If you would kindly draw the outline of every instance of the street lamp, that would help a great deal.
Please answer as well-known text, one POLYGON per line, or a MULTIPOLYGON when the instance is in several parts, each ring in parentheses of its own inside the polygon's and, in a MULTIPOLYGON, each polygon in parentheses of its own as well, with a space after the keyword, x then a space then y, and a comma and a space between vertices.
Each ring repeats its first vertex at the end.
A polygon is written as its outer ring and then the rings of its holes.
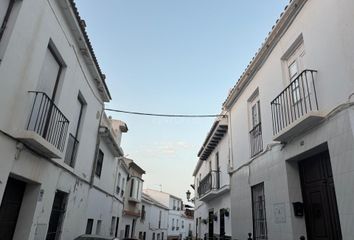
POLYGON ((186 196, 189 203, 190 200, 191 192, 188 190, 187 189, 186 196))

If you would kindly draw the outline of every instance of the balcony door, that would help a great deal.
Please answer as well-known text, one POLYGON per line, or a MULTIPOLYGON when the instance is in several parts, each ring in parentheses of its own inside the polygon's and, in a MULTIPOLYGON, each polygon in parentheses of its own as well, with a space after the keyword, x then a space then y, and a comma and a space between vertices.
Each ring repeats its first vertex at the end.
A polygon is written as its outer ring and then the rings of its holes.
POLYGON ((286 71, 288 76, 289 84, 292 83, 290 86, 291 90, 291 99, 289 99, 292 103, 293 104, 293 108, 298 108, 298 106, 307 96, 303 96, 302 92, 303 92, 301 89, 305 88, 304 83, 302 78, 301 80, 301 74, 304 69, 304 65, 303 60, 305 55, 304 44, 300 43, 295 49, 291 55, 290 55, 286 61, 286 65, 287 67, 286 71))
POLYGON ((37 89, 39 91, 46 93, 48 97, 52 99, 54 102, 56 94, 61 71, 62 67, 60 62, 58 58, 55 54, 51 47, 48 47, 46 51, 44 59, 39 78, 37 89))
POLYGON ((35 91, 32 108, 30 115, 29 123, 27 128, 36 132, 44 138, 47 138, 49 125, 53 127, 55 126, 59 126, 63 119, 57 119, 57 111, 54 110, 54 105, 56 93, 58 87, 58 83, 62 67, 60 62, 54 53, 51 47, 48 46, 46 50, 41 70, 39 76, 37 87, 35 91))

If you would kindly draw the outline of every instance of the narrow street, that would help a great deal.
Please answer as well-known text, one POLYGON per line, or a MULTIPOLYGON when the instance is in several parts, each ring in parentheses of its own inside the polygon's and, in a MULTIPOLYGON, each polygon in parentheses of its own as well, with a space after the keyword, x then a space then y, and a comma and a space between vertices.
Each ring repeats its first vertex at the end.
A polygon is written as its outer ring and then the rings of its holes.
POLYGON ((354 0, 269 0, 265 1, 161 0, 114 0, 96 1, 74 0, 0 0, 0 79, 4 86, 0 88, 0 225, 0 240, 354 240, 354 108, 354 0))

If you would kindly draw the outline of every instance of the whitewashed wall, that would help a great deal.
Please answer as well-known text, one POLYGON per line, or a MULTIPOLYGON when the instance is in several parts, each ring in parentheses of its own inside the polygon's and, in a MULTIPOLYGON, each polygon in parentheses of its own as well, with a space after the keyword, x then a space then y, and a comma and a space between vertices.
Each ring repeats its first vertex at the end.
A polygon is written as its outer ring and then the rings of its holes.
MULTIPOLYGON (((354 19, 353 11, 354 7, 353 1, 345 0, 337 2, 329 0, 317 1, 308 1, 294 21, 274 48, 268 58, 239 97, 231 110, 233 164, 235 170, 250 160, 249 128, 248 119, 244 116, 249 116, 247 100, 258 87, 261 107, 263 145, 265 150, 267 145, 273 143, 272 124, 270 103, 279 93, 283 91, 287 84, 281 58, 300 35, 303 37, 305 53, 303 60, 304 68, 314 69, 318 71, 315 81, 320 112, 326 114, 340 104, 348 101, 348 96, 354 92, 354 83, 353 78, 354 68, 353 64, 354 54, 350 49, 354 49, 354 32, 350 24, 354 19)), ((323 143, 327 143, 330 153, 337 198, 338 207, 341 223, 343 239, 353 239, 354 231, 348 225, 352 224, 353 214, 347 203, 354 200, 354 195, 344 193, 348 186, 353 184, 353 164, 349 163, 353 156, 352 143, 353 139, 352 110, 347 110, 334 117, 308 132, 299 136, 283 148, 277 145, 265 154, 257 157, 253 163, 233 173, 231 184, 232 232, 233 238, 244 239, 252 229, 251 186, 264 181, 268 234, 268 239, 298 239, 302 235, 306 235, 305 222, 303 218, 294 218, 291 202, 302 201, 297 162, 285 161, 292 158, 323 143), (285 218, 281 223, 275 219, 275 213, 280 205, 285 218)))
MULTIPOLYGON (((0 158, 0 200, 3 194, 9 174, 19 176, 27 182, 27 186, 24 199, 24 204, 20 212, 19 223, 16 229, 14 239, 34 239, 45 235, 52 207, 55 190, 61 190, 68 193, 68 203, 61 235, 62 239, 72 239, 85 232, 88 200, 92 195, 92 200, 98 200, 102 195, 90 192, 89 183, 93 165, 96 137, 100 114, 103 107, 103 101, 100 95, 93 77, 80 52, 79 47, 70 29, 57 0, 37 0, 35 1, 17 1, 8 29, 0 43, 0 77, 4 86, 0 89, 0 110, 5 113, 0 115, 0 129, 8 135, 1 134, 0 141, 1 154, 0 158), (12 137, 25 128, 31 108, 31 95, 27 92, 36 89, 46 50, 49 42, 53 44, 66 65, 61 75, 56 101, 59 108, 68 119, 72 122, 76 110, 72 104, 80 92, 87 104, 84 111, 79 138, 80 144, 78 150, 74 169, 64 164, 63 159, 45 159, 26 149, 18 153, 15 161, 16 147, 16 141, 12 137), (38 198, 41 191, 42 196, 38 198)), ((101 186, 112 192, 112 189, 107 178, 101 186)), ((102 209, 102 214, 109 212, 102 209)))

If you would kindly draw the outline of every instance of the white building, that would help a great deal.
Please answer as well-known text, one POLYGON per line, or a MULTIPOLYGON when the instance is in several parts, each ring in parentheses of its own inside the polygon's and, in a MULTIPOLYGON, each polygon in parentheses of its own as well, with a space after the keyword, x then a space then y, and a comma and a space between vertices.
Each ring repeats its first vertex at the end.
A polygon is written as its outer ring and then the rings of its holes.
POLYGON ((117 157, 122 155, 119 144, 124 125, 107 119, 103 116, 104 102, 110 101, 110 95, 85 30, 85 24, 80 18, 77 10, 72 0, 36 0, 32 1, 22 0, 2 0, 0 4, 0 77, 3 85, 0 90, 0 110, 4 113, 0 115, 0 235, 3 240, 14 239, 72 239, 88 231, 102 235, 116 235, 118 218, 121 214, 122 198, 116 195, 116 173, 124 170, 117 157))
POLYGON ((181 217, 181 229, 180 233, 182 237, 182 239, 192 239, 195 234, 194 214, 194 208, 189 207, 185 205, 184 212, 181 217))
POLYGON ((168 223, 167 239, 171 240, 178 239, 183 239, 188 236, 186 231, 185 226, 189 226, 190 223, 193 230, 194 226, 194 220, 187 216, 185 216, 182 199, 168 193, 151 189, 144 189, 144 193, 145 193, 151 197, 165 206, 169 209, 168 215, 168 219, 169 225, 168 223))
POLYGON ((157 201, 148 195, 143 193, 142 198, 142 208, 141 215, 140 219, 137 224, 138 239, 143 240, 167 240, 168 218, 168 208, 157 201))
POLYGON ((194 216, 196 228, 196 238, 200 239, 209 238, 207 239, 218 238, 227 239, 231 237, 231 219, 230 214, 231 210, 230 195, 230 179, 228 171, 230 164, 230 150, 228 137, 227 133, 228 129, 228 119, 225 117, 221 117, 215 121, 202 146, 198 154, 199 159, 193 173, 194 178, 195 198, 194 196, 195 206, 195 211, 194 216))
POLYGON ((119 223, 122 217, 123 205, 123 195, 120 190, 125 186, 122 180, 127 177, 125 162, 122 160, 123 152, 120 147, 121 135, 128 130, 126 124, 120 121, 107 118, 105 113, 101 121, 101 126, 99 130, 99 144, 98 155, 96 159, 96 165, 93 183, 93 187, 90 191, 88 196, 87 215, 87 226, 86 224, 85 234, 91 234, 107 236, 113 236, 118 237, 119 233, 119 223))
POLYGON ((353 103, 354 81, 354 34, 353 30, 354 14, 354 2, 350 0, 335 1, 331 0, 293 0, 284 11, 257 54, 252 60, 223 104, 223 112, 228 118, 228 139, 231 151, 230 157, 231 193, 231 226, 233 239, 246 239, 249 232, 253 234, 253 239, 299 239, 302 235, 308 239, 354 239, 354 213, 353 209, 354 193, 352 189, 354 182, 354 112, 353 103))
POLYGON ((128 168, 129 176, 128 174, 124 195, 124 205, 120 235, 119 235, 121 239, 126 238, 138 238, 138 233, 136 229, 137 227, 137 223, 142 213, 142 197, 143 181, 142 176, 146 172, 140 167, 132 160, 127 158, 123 158, 125 164, 128 168))

